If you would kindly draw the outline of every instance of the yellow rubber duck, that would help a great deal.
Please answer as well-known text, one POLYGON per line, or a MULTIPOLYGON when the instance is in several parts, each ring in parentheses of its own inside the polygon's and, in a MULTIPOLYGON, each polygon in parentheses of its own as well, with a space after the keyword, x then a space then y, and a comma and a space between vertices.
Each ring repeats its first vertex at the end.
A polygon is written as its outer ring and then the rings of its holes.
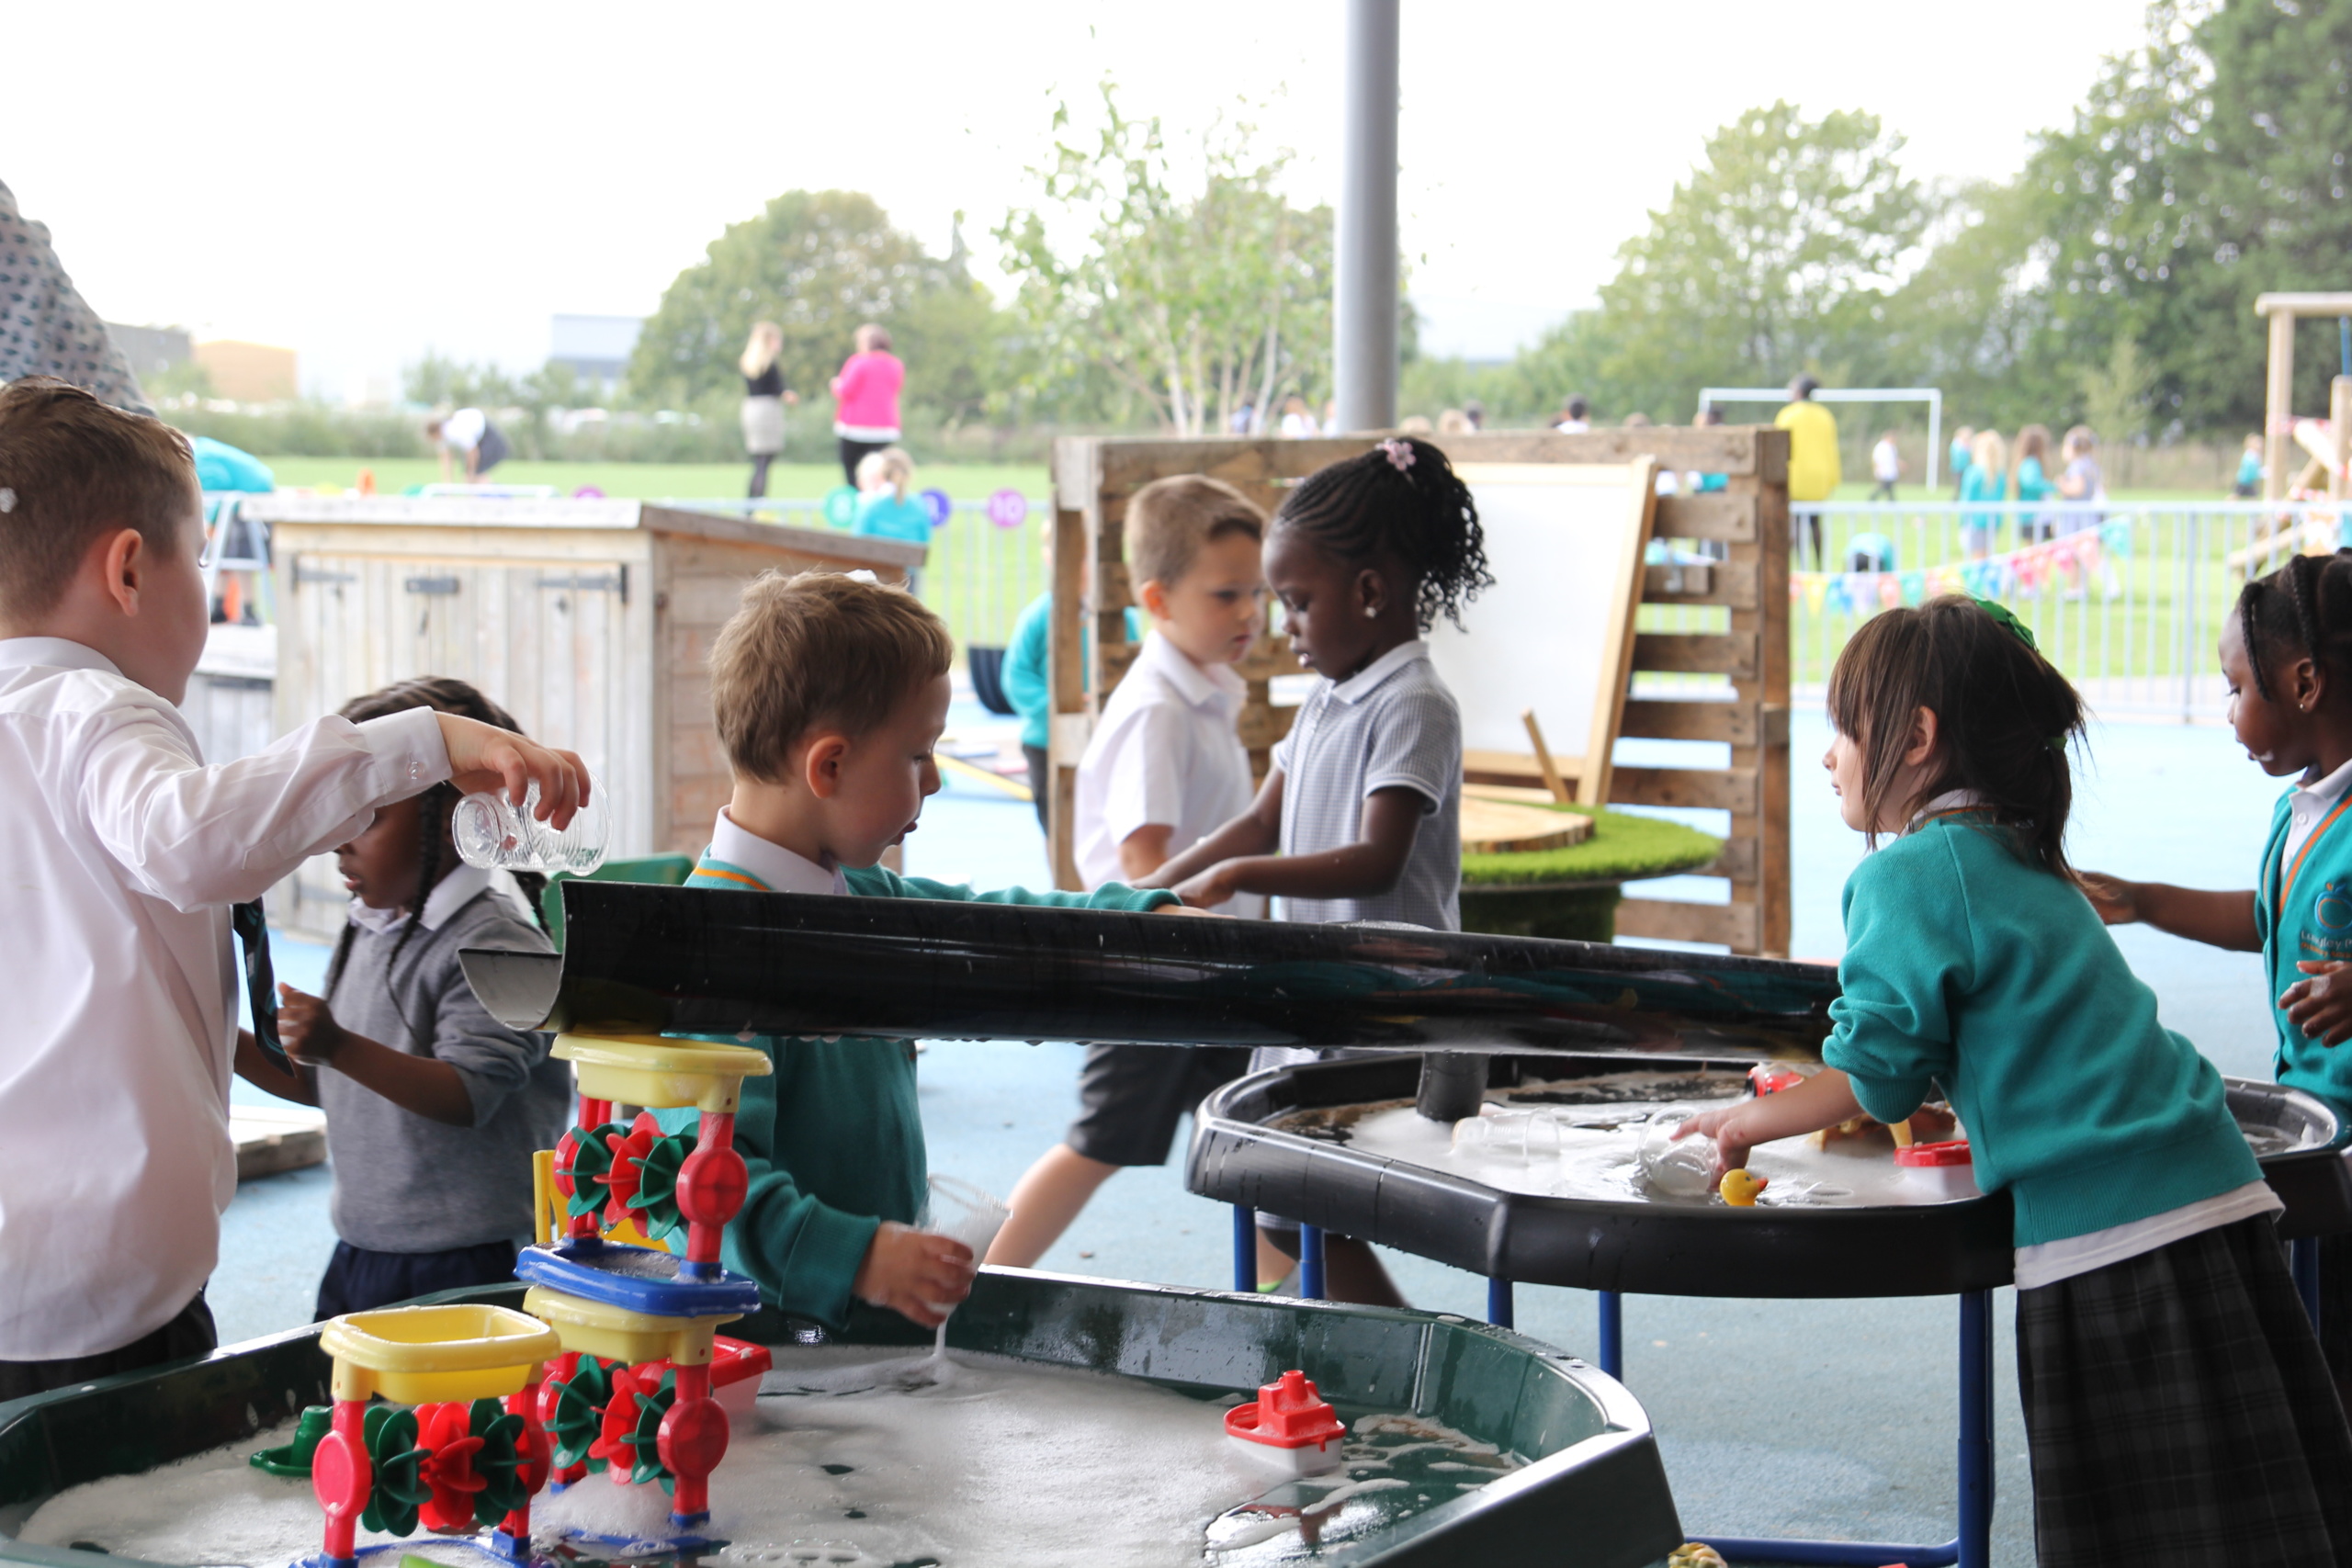
POLYGON ((1745 1207, 1755 1206, 1759 1193, 1769 1185, 1769 1179, 1754 1176, 1743 1168, 1726 1172, 1720 1181, 1718 1190, 1726 1205, 1745 1207))
POLYGON ((1725 1560, 1709 1545, 1698 1542, 1688 1542, 1678 1548, 1668 1559, 1668 1568, 1725 1568, 1725 1560))

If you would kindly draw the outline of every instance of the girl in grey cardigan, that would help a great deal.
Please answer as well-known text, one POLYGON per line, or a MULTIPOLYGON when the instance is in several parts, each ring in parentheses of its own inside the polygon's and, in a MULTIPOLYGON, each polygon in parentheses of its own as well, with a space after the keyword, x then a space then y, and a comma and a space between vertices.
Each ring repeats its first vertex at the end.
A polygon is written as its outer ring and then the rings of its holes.
MULTIPOLYGON (((320 998, 281 985, 280 1036, 299 1075, 267 1086, 285 1097, 325 1108, 334 1181, 332 1214, 340 1239, 321 1286, 315 1313, 322 1319, 447 1289, 511 1280, 517 1246, 531 1234, 532 1154, 559 1141, 570 1119, 571 1076, 567 1065, 550 1058, 546 1036, 515 1032, 489 1017, 464 979, 458 954, 468 946, 550 950, 535 919, 542 878, 514 876, 515 888, 458 858, 449 830, 457 793, 445 784, 383 809, 335 853, 353 901, 320 998)), ((511 716, 464 682, 435 678, 402 682, 347 704, 341 716, 357 722, 423 705, 520 732, 511 716)))

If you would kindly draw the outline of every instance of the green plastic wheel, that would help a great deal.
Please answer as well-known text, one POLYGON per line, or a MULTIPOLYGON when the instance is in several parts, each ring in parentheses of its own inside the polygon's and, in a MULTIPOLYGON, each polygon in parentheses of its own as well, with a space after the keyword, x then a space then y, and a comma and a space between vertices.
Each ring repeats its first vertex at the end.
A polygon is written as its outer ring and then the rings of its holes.
POLYGON ((570 1164, 559 1164, 557 1174, 572 1183, 567 1205, 567 1214, 575 1217, 598 1212, 606 1201, 614 1156, 608 1138, 627 1136, 628 1125, 613 1121, 593 1130, 574 1125, 568 1135, 572 1148, 570 1164))
POLYGON ((592 1454, 591 1448, 601 1433, 605 1410, 612 1396, 612 1373, 621 1363, 606 1362, 592 1355, 582 1354, 571 1378, 556 1381, 557 1397, 554 1414, 547 1427, 552 1449, 552 1464, 564 1471, 583 1463, 592 1473, 605 1470, 605 1461, 592 1454))
POLYGON ((658 1385, 650 1392, 640 1390, 636 1396, 639 1404, 638 1418, 634 1429, 625 1440, 635 1455, 630 1480, 639 1483, 658 1478, 666 1493, 674 1490, 674 1477, 660 1458, 658 1448, 661 1421, 676 1401, 675 1372, 665 1370, 658 1385))
POLYGON ((677 1230, 684 1222, 677 1203, 676 1184, 680 1169, 697 1146, 697 1135, 690 1132, 683 1132, 658 1138, 639 1161, 639 1185, 629 1205, 641 1218, 647 1238, 658 1241, 677 1230))
POLYGON ((379 1404, 367 1410, 364 1429, 372 1472, 369 1497, 360 1521, 366 1529, 402 1537, 412 1534, 418 1526, 420 1506, 431 1498, 432 1490, 420 1472, 430 1454, 418 1445, 419 1422, 413 1409, 379 1404))
POLYGON ((477 1523, 492 1528, 528 1500, 529 1493, 523 1481, 520 1444, 526 1425, 523 1416, 507 1412, 500 1400, 485 1398, 472 1401, 469 1414, 469 1435, 483 1440, 472 1461, 474 1471, 486 1483, 474 1500, 477 1523))

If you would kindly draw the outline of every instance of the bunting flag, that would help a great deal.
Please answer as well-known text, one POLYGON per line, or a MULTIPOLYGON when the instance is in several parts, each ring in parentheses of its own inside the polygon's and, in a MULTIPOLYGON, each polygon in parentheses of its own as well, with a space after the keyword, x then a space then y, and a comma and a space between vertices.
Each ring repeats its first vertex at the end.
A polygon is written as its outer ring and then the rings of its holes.
POLYGON ((2129 520, 2114 518, 2093 529, 2029 545, 2004 554, 1903 571, 1791 572, 1790 598, 1810 615, 1832 613, 1869 615, 1883 608, 1919 604, 1930 597, 1957 593, 1998 601, 2020 590, 2031 592, 2047 584, 2072 592, 2097 579, 2114 558, 2128 558, 2132 554, 2129 520))

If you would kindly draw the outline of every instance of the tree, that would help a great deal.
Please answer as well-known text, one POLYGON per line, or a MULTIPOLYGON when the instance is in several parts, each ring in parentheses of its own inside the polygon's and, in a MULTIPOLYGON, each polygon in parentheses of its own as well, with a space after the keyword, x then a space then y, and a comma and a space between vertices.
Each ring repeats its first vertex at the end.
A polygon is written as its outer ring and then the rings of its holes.
POLYGON ((780 361, 787 387, 821 397, 849 350, 854 327, 871 320, 891 330, 895 349, 909 364, 907 398, 951 415, 977 412, 987 398, 996 312, 985 291, 965 273, 959 255, 944 261, 928 255, 914 238, 892 227, 879 205, 862 193, 791 191, 771 200, 760 216, 729 226, 699 262, 676 276, 640 334, 626 375, 628 396, 639 406, 687 407, 721 394, 730 403, 740 388, 736 362, 755 321, 776 321, 785 334, 780 361))
POLYGON ((1197 192, 1181 194, 1159 120, 1127 118, 1108 82, 1101 88, 1103 126, 1090 147, 1065 140, 1072 120, 1066 103, 1053 114, 1054 156, 1048 166, 1032 170, 1045 201, 1086 223, 1085 238, 1075 246, 1057 244, 1046 211, 1014 210, 995 231, 1018 289, 1012 310, 1022 338, 1023 384, 1041 399, 1096 370, 1150 409, 1164 428, 1182 435, 1225 428, 1245 402, 1263 420, 1289 394, 1317 397, 1328 378, 1331 328, 1332 229, 1329 209, 1296 209, 1273 188, 1288 155, 1252 164, 1244 152, 1250 127, 1224 127, 1201 140, 1205 176, 1197 192))
POLYGON ((1708 138, 1701 164, 1651 217, 1647 230, 1621 247, 1619 273, 1600 290, 1600 310, 1566 321, 1529 352, 1527 369, 1554 378, 1560 393, 1581 389, 1616 411, 1636 407, 1669 418, 1693 404, 1699 389, 1712 380, 1777 384, 1807 367, 1831 367, 1852 352, 1860 331, 1871 326, 1922 240, 1929 209, 1918 185, 1904 176, 1895 160, 1903 142, 1865 112, 1840 111, 1809 122, 1793 105, 1778 102, 1743 114, 1708 138))

